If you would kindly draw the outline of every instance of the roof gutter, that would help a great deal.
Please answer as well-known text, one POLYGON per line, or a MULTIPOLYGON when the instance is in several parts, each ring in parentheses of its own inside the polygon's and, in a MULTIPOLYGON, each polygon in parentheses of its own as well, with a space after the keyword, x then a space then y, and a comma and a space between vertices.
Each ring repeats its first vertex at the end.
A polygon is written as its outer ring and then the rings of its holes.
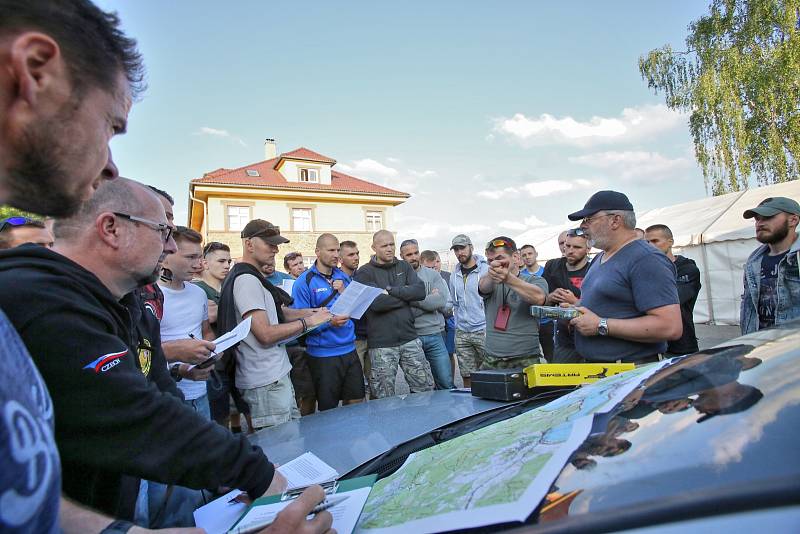
MULTIPOLYGON (((208 242, 207 229, 208 209, 207 202, 202 200, 198 198, 193 195, 193 192, 190 188, 190 199, 195 202, 202 204, 203 208, 203 218, 201 226, 201 233, 203 237, 203 241, 208 242)), ((191 220, 189 222, 191 225, 191 220)))

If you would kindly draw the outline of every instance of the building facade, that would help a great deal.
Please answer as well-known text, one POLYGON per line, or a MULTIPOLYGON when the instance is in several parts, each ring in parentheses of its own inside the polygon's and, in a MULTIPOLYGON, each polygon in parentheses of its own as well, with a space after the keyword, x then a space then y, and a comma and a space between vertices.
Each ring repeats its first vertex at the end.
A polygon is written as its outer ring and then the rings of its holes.
POLYGON ((242 256, 241 230, 251 219, 263 219, 281 227, 281 231, 291 242, 283 246, 276 257, 277 269, 283 270, 282 257, 289 252, 300 252, 307 260, 307 267, 313 261, 316 238, 323 233, 333 233, 340 241, 349 240, 358 243, 362 264, 369 260, 372 234, 381 228, 392 231, 392 209, 409 198, 409 194, 381 186, 334 170, 335 160, 305 148, 301 148, 277 155, 274 140, 268 139, 265 143, 266 160, 234 169, 221 168, 190 181, 189 226, 204 235, 205 242, 218 241, 230 246, 234 259, 242 256))

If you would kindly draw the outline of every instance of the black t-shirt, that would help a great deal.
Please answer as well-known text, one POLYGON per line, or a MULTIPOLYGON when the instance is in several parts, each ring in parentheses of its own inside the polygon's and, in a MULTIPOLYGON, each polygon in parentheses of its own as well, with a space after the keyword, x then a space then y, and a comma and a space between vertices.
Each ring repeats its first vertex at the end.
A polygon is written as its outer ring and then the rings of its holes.
POLYGON ((760 285, 758 309, 759 319, 759 329, 768 328, 774 326, 775 320, 775 311, 777 307, 777 285, 778 265, 788 251, 773 256, 767 255, 763 256, 761 262, 760 285))
POLYGON ((699 270, 693 260, 677 254, 674 264, 676 268, 676 280, 679 298, 683 330, 681 338, 668 342, 668 352, 676 354, 688 354, 699 351, 693 319, 693 311, 701 286, 699 270))
MULTIPOLYGON (((572 271, 567 269, 567 262, 566 258, 559 258, 559 259, 548 261, 542 275, 548 283, 549 291, 551 292, 558 288, 571 290, 576 297, 580 298, 583 280, 589 268, 588 262, 580 269, 572 271)), ((558 326, 556 332, 557 344, 561 347, 575 348, 573 338, 569 330, 569 321, 563 320, 558 322, 558 326)))
POLYGON ((463 276, 465 279, 471 272, 475 271, 478 267, 478 263, 476 261, 476 264, 469 268, 464 267, 462 264, 461 269, 463 276))

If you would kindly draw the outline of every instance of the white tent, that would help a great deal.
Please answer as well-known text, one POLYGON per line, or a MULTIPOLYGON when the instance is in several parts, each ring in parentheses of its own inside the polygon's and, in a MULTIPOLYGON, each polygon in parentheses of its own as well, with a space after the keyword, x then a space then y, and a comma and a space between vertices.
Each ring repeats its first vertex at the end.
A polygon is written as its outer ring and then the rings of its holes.
MULTIPOLYGON (((800 199, 800 180, 752 189, 746 191, 708 198, 637 213, 637 227, 644 228, 656 224, 666 224, 673 232, 675 243, 674 252, 693 259, 697 264, 701 272, 702 289, 695 307, 694 319, 696 323, 707 323, 735 325, 739 323, 739 307, 743 288, 742 284, 743 266, 751 252, 760 244, 755 240, 754 222, 741 217, 744 211, 755 206, 763 199, 772 196, 779 196, 800 199)), ((531 230, 517 237, 518 244, 530 243, 536 247, 541 261, 561 256, 556 242, 558 234, 572 225, 564 225, 531 230)))

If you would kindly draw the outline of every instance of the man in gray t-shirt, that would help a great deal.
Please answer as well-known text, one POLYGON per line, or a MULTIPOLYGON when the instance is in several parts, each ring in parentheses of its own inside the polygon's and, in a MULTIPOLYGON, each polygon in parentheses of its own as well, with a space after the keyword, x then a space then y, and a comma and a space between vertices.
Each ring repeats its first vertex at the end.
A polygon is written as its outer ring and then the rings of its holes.
POLYGON ((486 254, 490 270, 481 278, 478 285, 479 293, 483 298, 486 321, 485 357, 481 369, 520 369, 536 363, 543 363, 542 355, 538 334, 538 321, 532 317, 529 311, 530 305, 543 305, 549 289, 546 282, 542 277, 520 275, 518 266, 519 262, 519 254, 514 241, 507 237, 498 237, 487 243, 486 254))

